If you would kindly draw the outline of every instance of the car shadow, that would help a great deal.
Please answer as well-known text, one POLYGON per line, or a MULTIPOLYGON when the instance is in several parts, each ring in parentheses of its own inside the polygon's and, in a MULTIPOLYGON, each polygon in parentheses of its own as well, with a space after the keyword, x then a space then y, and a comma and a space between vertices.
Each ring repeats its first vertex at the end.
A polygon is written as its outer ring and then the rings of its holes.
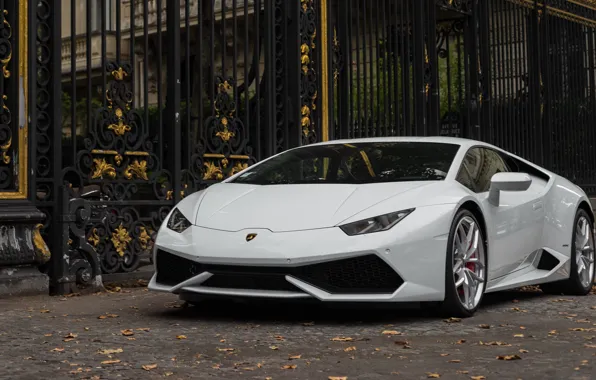
MULTIPOLYGON (((151 312, 149 316, 179 320, 198 320, 221 322, 267 323, 305 323, 314 322, 318 324, 337 325, 356 324, 360 325, 386 323, 402 323, 438 320, 437 315, 432 308, 423 306, 418 304, 394 305, 362 303, 358 304, 326 304, 319 302, 303 302, 299 303, 274 300, 241 300, 212 299, 203 301, 195 305, 186 304, 181 301, 169 306, 162 310, 151 312)), ((478 313, 481 314, 486 311, 504 306, 515 302, 522 308, 524 302, 543 297, 549 297, 538 291, 509 291, 487 294, 478 313)))

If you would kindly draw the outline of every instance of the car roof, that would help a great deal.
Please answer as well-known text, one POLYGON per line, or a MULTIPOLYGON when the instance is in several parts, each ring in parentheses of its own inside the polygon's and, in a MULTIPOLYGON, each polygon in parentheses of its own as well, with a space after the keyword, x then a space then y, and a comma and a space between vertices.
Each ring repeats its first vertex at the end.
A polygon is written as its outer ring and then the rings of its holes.
POLYGON ((483 146, 497 148, 489 144, 479 141, 469 139, 453 137, 434 136, 428 137, 420 137, 412 136, 410 137, 386 137, 364 138, 339 140, 335 140, 313 144, 314 145, 344 144, 349 144, 383 142, 416 142, 439 143, 452 144, 459 145, 465 148, 475 146, 483 146))

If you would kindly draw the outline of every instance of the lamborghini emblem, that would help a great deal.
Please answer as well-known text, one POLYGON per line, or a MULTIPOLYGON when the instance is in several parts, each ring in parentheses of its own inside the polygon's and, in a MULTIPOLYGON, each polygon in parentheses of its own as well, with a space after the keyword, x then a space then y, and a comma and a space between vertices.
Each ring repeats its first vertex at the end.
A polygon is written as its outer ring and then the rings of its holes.
POLYGON ((251 233, 246 236, 246 241, 249 242, 255 239, 257 235, 258 234, 251 233))

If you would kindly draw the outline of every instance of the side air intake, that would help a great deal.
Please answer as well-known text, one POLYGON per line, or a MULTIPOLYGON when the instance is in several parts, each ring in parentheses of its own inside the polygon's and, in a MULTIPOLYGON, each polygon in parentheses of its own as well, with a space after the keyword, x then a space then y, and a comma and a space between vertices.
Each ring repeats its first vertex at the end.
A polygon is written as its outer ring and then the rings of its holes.
POLYGON ((542 253, 536 269, 550 271, 557 267, 560 263, 560 261, 555 257, 551 254, 546 251, 542 251, 542 253))

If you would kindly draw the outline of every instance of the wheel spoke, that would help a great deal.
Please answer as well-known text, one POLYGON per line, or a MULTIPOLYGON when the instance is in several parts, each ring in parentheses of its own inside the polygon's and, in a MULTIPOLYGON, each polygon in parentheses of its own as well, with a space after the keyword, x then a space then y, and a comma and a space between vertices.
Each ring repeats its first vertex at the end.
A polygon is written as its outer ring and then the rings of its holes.
POLYGON ((482 283, 484 282, 484 280, 483 276, 476 273, 475 272, 468 269, 466 269, 470 279, 471 279, 475 282, 482 283))
POLYGON ((465 282, 465 279, 462 275, 455 284, 456 289, 462 286, 465 282))

